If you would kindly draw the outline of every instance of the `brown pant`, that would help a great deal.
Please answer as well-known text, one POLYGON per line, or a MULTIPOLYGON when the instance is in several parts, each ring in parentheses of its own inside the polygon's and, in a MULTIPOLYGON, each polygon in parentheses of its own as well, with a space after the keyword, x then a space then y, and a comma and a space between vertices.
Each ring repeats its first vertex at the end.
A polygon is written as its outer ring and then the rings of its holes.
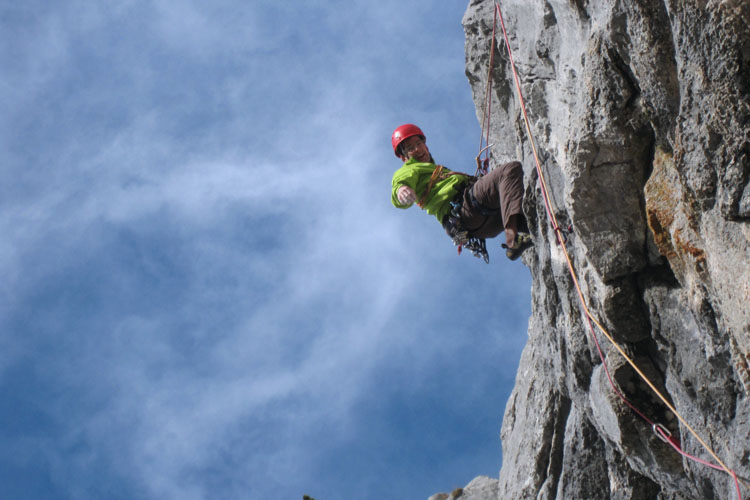
POLYGON ((522 202, 524 189, 523 182, 523 170, 520 162, 514 161, 503 165, 492 170, 478 180, 471 188, 464 191, 462 206, 460 212, 462 226, 469 231, 471 236, 481 238, 492 238, 501 233, 507 225, 509 218, 513 215, 522 214, 522 202))

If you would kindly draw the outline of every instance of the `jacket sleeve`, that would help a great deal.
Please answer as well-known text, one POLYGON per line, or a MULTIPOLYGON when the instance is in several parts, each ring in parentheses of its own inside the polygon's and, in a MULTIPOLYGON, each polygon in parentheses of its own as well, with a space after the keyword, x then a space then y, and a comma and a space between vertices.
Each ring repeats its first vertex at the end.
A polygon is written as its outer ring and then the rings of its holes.
POLYGON ((417 171, 409 166, 408 164, 405 164, 395 172, 394 172, 392 180, 392 196, 391 201, 394 206, 401 209, 408 209, 411 205, 404 205, 400 203, 397 197, 397 192, 400 187, 405 185, 410 187, 416 191, 419 177, 417 171))

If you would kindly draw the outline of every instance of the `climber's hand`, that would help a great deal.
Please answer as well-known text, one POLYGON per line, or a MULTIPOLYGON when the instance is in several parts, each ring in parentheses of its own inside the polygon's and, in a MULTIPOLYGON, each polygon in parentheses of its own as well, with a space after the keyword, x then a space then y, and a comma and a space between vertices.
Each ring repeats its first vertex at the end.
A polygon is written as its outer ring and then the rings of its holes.
POLYGON ((398 188, 397 193, 397 197, 399 201, 402 205, 409 205, 413 204, 416 200, 416 193, 411 187, 403 185, 398 188))

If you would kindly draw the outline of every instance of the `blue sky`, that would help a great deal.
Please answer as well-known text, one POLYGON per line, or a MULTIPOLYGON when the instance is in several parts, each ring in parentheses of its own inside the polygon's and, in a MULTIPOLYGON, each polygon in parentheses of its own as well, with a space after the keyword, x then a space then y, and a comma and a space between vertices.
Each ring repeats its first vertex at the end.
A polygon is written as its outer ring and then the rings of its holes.
POLYGON ((0 6, 0 126, 2 185, 0 224, 0 497, 38 499, 300 499, 306 493, 320 500, 419 499, 464 485, 478 474, 496 476, 501 463, 499 429, 525 336, 530 307, 530 276, 524 265, 504 259, 497 240, 491 243, 492 264, 457 253, 434 219, 414 208, 404 212, 390 206, 390 175, 400 165, 390 149, 390 131, 405 121, 422 125, 435 159, 456 170, 472 171, 480 130, 464 72, 464 34, 460 23, 467 2, 319 2, 146 0, 45 2, 30 0, 0 6))

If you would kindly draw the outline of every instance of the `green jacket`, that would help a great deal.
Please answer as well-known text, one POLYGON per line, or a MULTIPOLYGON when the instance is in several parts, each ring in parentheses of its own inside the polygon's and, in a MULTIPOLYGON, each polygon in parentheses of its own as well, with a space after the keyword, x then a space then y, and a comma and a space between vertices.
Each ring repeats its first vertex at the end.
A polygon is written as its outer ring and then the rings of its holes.
MULTIPOLYGON (((409 208, 409 205, 403 205, 398 201, 397 194, 398 188, 403 185, 409 186, 416 192, 418 203, 426 191, 433 173, 438 166, 433 163, 422 163, 412 158, 407 161, 393 174, 392 183, 392 203, 395 207, 403 209, 409 208)), ((451 211, 450 202, 458 192, 458 188, 469 180, 470 176, 463 174, 455 174, 436 181, 422 204, 422 209, 426 210, 428 214, 433 215, 442 223, 443 217, 451 211)), ((445 168, 444 173, 451 174, 453 173, 445 168)))

